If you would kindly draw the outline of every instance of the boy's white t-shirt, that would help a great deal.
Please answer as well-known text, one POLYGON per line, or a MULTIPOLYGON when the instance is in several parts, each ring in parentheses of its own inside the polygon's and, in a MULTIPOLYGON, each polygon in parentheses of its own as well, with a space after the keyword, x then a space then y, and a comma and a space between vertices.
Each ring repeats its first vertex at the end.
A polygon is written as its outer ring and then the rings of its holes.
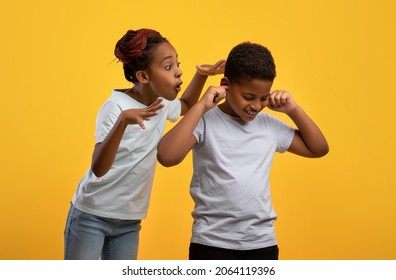
POLYGON ((295 130, 274 117, 263 112, 259 113, 253 121, 246 122, 223 113, 217 106, 205 114, 198 124, 193 133, 197 140, 197 144, 193 149, 193 166, 194 172, 190 187, 190 192, 196 206, 192 214, 194 220, 191 242, 216 247, 238 250, 246 250, 257 249, 272 246, 277 244, 274 228, 274 222, 277 217, 271 201, 269 177, 273 158, 275 152, 285 152, 289 147, 294 136, 295 130))
MULTIPOLYGON (((76 208, 84 212, 94 215, 109 218, 129 220, 136 220, 146 218, 156 164, 157 145, 163 133, 167 119, 175 122, 181 114, 181 104, 179 99, 168 101, 164 99, 165 107, 159 110, 157 115, 144 122, 146 128, 142 129, 139 125, 129 125, 126 129, 121 141, 113 164, 109 171, 102 177, 96 177, 90 168, 80 182, 72 201, 76 208)), ((114 90, 111 96, 100 109, 96 122, 96 130, 95 135, 96 143, 102 142, 114 125, 122 111, 133 108, 146 108, 147 106, 139 102, 122 92, 114 90)))

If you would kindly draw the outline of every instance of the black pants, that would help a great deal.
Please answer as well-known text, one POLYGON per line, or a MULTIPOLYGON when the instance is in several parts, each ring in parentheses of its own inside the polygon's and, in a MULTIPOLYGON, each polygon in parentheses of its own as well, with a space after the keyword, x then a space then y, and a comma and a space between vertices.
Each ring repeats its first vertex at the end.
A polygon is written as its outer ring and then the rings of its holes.
POLYGON ((215 247, 203 245, 195 243, 191 243, 189 250, 189 259, 192 260, 278 260, 279 250, 277 245, 269 247, 251 250, 236 250, 226 249, 215 247))

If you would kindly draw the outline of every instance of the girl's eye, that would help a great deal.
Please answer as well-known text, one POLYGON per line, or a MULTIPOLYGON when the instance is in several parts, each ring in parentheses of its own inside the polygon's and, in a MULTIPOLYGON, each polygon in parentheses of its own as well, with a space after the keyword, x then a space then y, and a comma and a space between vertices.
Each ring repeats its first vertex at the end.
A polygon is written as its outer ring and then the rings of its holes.
MULTIPOLYGON (((169 70, 168 71, 172 69, 172 65, 167 65, 166 67, 165 65, 165 70, 169 70)), ((176 65, 179 69, 179 65, 182 63, 178 62, 177 61, 176 65)))
POLYGON ((262 103, 263 102, 267 100, 268 100, 269 97, 267 96, 262 98, 261 99, 262 103))

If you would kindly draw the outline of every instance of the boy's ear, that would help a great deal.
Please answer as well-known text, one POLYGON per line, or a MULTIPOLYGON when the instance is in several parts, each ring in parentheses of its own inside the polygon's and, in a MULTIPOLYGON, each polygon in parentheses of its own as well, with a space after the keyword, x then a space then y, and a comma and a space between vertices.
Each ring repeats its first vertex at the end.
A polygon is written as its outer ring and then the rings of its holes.
POLYGON ((139 82, 144 84, 147 83, 148 83, 148 74, 147 72, 142 70, 143 71, 137 71, 136 73, 136 77, 139 82))
POLYGON ((220 85, 223 86, 229 86, 230 85, 229 81, 227 77, 223 77, 221 80, 220 85))

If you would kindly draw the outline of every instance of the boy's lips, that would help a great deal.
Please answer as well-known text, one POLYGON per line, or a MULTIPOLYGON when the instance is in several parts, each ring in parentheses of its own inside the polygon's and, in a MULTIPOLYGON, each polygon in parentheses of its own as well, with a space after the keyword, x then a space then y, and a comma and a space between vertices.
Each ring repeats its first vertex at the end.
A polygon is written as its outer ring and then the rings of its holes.
POLYGON ((255 119, 257 115, 260 111, 254 110, 255 111, 246 109, 244 110, 245 116, 246 116, 248 120, 253 120, 255 119))
POLYGON ((258 113, 256 111, 252 111, 246 110, 246 112, 250 115, 255 115, 258 113))
POLYGON ((255 111, 247 110, 246 108, 245 112, 249 115, 253 117, 257 115, 259 111, 255 111))

